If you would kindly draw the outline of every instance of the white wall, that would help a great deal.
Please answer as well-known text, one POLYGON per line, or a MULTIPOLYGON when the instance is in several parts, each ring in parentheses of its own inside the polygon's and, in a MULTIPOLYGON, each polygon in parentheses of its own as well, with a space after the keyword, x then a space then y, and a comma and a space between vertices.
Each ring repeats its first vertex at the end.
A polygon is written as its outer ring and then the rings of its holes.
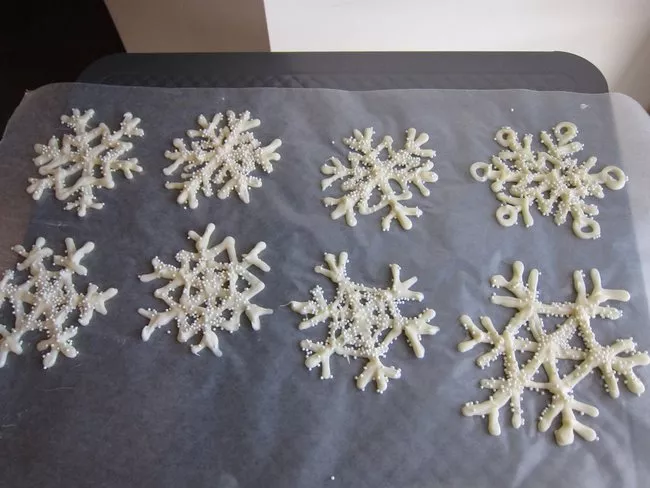
POLYGON ((605 75, 612 91, 621 91, 634 97, 646 107, 650 107, 650 0, 365 0, 264 0, 271 51, 313 51, 468 50, 510 51, 515 50, 548 51, 557 50, 575 53, 594 63, 605 75))

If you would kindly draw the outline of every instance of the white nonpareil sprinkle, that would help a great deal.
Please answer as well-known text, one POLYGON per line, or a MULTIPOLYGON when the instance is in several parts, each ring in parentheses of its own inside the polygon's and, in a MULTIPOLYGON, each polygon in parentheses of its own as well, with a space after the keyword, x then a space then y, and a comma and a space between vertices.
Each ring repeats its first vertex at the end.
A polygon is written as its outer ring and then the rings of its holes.
POLYGON ((610 345, 601 345, 597 340, 591 323, 593 319, 616 320, 622 316, 620 310, 602 303, 612 300, 626 302, 630 297, 627 291, 602 288, 600 275, 597 269, 591 269, 592 292, 588 294, 582 271, 575 271, 573 277, 576 299, 572 302, 542 303, 538 298, 538 270, 533 269, 529 272, 527 282, 523 281, 524 265, 518 261, 513 264, 513 277, 509 280, 500 275, 492 276, 492 287, 506 289, 512 296, 493 294, 492 303, 518 311, 499 333, 489 317, 480 317, 481 327, 465 315, 459 319, 471 337, 458 345, 459 351, 465 352, 480 344, 487 344, 492 348, 477 358, 477 365, 483 369, 499 358, 503 359, 504 376, 497 378, 482 379, 480 386, 491 391, 489 400, 467 403, 461 411, 467 416, 488 416, 488 430, 493 435, 499 435, 501 431, 499 416, 501 409, 510 408, 513 427, 518 428, 524 424, 522 398, 526 389, 549 394, 549 402, 539 418, 538 429, 542 432, 547 431, 558 416, 561 425, 555 430, 556 443, 563 446, 573 443, 575 432, 587 441, 597 440, 596 431, 576 419, 576 413, 597 417, 599 412, 596 407, 575 399, 573 389, 593 371, 599 371, 604 381, 604 388, 613 399, 619 396, 618 376, 622 376, 625 386, 638 396, 644 392, 644 387, 633 368, 649 364, 650 358, 646 352, 637 352, 633 338, 616 340, 610 345), (545 327, 543 317, 558 317, 563 321, 556 327, 545 327), (529 353, 531 358, 520 362, 518 353, 529 353), (523 326, 531 334, 532 340, 521 336, 523 326), (581 342, 581 348, 570 345, 576 336, 581 342), (571 370, 566 374, 560 364, 569 366, 571 370))
POLYGON ((349 358, 367 359, 364 369, 356 378, 357 387, 363 391, 370 381, 375 381, 377 391, 381 393, 386 390, 389 379, 401 377, 400 369, 390 366, 385 366, 381 361, 394 340, 403 335, 418 358, 423 358, 425 351, 421 343, 421 335, 435 335, 439 329, 428 322, 436 316, 434 310, 426 309, 416 317, 403 317, 398 306, 405 301, 422 301, 423 295, 410 289, 417 281, 416 276, 401 282, 399 265, 391 265, 393 280, 391 288, 380 289, 353 282, 348 277, 346 271, 348 256, 346 252, 341 252, 337 258, 332 254, 325 254, 325 267, 317 266, 314 271, 325 276, 337 285, 336 295, 332 303, 327 302, 319 285, 311 290, 312 300, 305 302, 291 301, 291 307, 295 312, 311 317, 304 320, 298 327, 303 330, 328 321, 328 333, 325 342, 306 340, 301 341, 301 347, 305 352, 307 369, 321 366, 321 379, 331 379, 330 356, 334 354, 349 358))
POLYGON ((79 354, 72 341, 78 332, 78 326, 66 325, 72 315, 79 314, 78 322, 83 326, 89 325, 95 311, 103 315, 107 313, 105 303, 117 294, 117 290, 113 288, 100 292, 97 286, 90 283, 85 294, 76 290, 73 280, 75 275, 87 275, 87 269, 80 261, 94 249, 94 243, 88 242, 78 249, 71 237, 65 240, 67 250, 64 256, 53 256, 53 250, 45 246, 46 240, 40 236, 28 252, 23 246, 16 246, 12 249, 25 260, 17 265, 17 271, 29 270, 29 277, 20 284, 13 283, 14 271, 6 271, 0 283, 0 307, 6 299, 11 304, 15 318, 14 328, 10 329, 6 325, 0 324, 0 367, 4 366, 9 353, 22 354, 23 350, 22 341, 25 334, 32 331, 40 331, 45 337, 36 346, 38 351, 44 352, 43 365, 45 369, 52 367, 60 353, 69 358, 75 358, 79 354), (54 270, 47 269, 44 260, 51 257, 54 266, 61 268, 54 270))
POLYGON ((591 197, 602 199, 604 195, 603 185, 612 190, 624 188, 627 178, 623 171, 615 166, 607 166, 597 173, 589 173, 597 163, 597 158, 592 156, 582 163, 571 156, 583 149, 583 144, 574 140, 579 132, 576 125, 569 122, 562 122, 553 127, 553 136, 544 131, 540 135, 540 139, 546 150, 536 151, 532 149, 533 136, 527 133, 521 142, 517 134, 511 127, 504 127, 497 132, 495 140, 503 149, 496 156, 492 156, 490 163, 478 162, 473 164, 470 171, 475 180, 482 182, 492 181, 491 188, 502 205, 496 211, 497 219, 502 226, 512 226, 518 222, 520 213, 527 227, 533 225, 533 218, 529 209, 534 203, 544 216, 553 215, 556 225, 565 224, 569 213, 573 220, 573 231, 579 238, 594 239, 601 236, 600 226, 594 218, 599 213, 597 205, 584 203, 586 198, 591 197))
POLYGON ((214 187, 218 187, 217 198, 226 199, 234 190, 244 203, 250 203, 249 189, 262 187, 262 179, 251 175, 259 166, 265 173, 273 172, 272 162, 280 160, 280 155, 274 151, 281 146, 281 139, 275 139, 268 145, 263 147, 250 130, 260 126, 260 119, 251 119, 251 112, 245 111, 238 116, 232 111, 227 111, 224 118, 224 113, 217 113, 209 122, 204 115, 200 115, 197 120, 200 130, 187 130, 187 135, 190 139, 188 147, 183 139, 174 139, 173 143, 175 151, 165 151, 165 157, 175 162, 163 170, 165 175, 173 175, 182 165, 181 181, 165 183, 166 188, 180 191, 176 201, 181 205, 187 205, 193 209, 198 207, 198 196, 201 191, 206 198, 214 195, 214 187))
POLYGON ((81 114, 78 109, 73 109, 71 116, 61 116, 61 123, 73 130, 73 134, 65 134, 61 140, 54 136, 49 141, 47 145, 37 144, 33 147, 39 155, 34 162, 43 178, 30 178, 27 190, 35 200, 39 200, 47 189, 54 189, 56 198, 63 201, 70 200, 65 206, 65 210, 76 210, 79 216, 84 217, 89 209, 102 209, 104 204, 97 201, 94 192, 95 188, 111 189, 115 187, 113 173, 120 171, 128 179, 133 179, 133 172, 141 172, 142 168, 136 158, 122 159, 125 154, 133 148, 133 144, 122 139, 143 136, 144 132, 138 126, 141 120, 130 113, 125 113, 119 129, 113 132, 103 123, 89 130, 88 125, 95 112, 91 109, 81 114))
POLYGON ((140 281, 147 282, 158 279, 169 280, 168 284, 156 290, 154 296, 164 301, 168 308, 163 311, 139 309, 139 313, 150 320, 142 331, 142 338, 146 342, 155 330, 175 320, 178 327, 177 340, 183 344, 199 333, 202 340, 197 344, 191 345, 191 351, 196 355, 206 347, 217 356, 222 356, 216 331, 218 329, 232 333, 239 329, 241 315, 245 313, 255 331, 260 329, 260 316, 271 314, 272 310, 254 304, 249 301, 265 288, 265 284, 248 270, 252 265, 267 273, 271 268, 258 256, 267 246, 261 241, 240 261, 237 256, 234 238, 229 236, 216 246, 210 247, 210 239, 215 229, 215 224, 209 224, 202 236, 191 230, 187 236, 195 242, 196 253, 183 250, 177 253, 176 258, 181 267, 165 264, 156 257, 152 262, 154 272, 140 276, 140 281), (228 258, 227 262, 218 261, 224 251, 228 258), (182 291, 179 299, 175 299, 179 287, 182 291))
POLYGON ((325 206, 336 206, 331 215, 333 220, 345 216, 347 225, 353 226, 357 224, 355 209, 362 215, 369 215, 388 207, 389 211, 382 221, 382 230, 389 231, 393 219, 397 219, 401 226, 407 230, 412 228, 410 217, 419 217, 423 212, 417 207, 407 207, 402 202, 412 199, 413 195, 409 188, 412 184, 426 197, 431 191, 424 184, 436 182, 439 176, 433 171, 433 163, 429 159, 435 157, 435 150, 421 148, 430 139, 427 133, 416 134, 416 130, 411 128, 406 131, 406 140, 403 149, 394 150, 392 137, 386 135, 377 146, 373 147, 374 128, 366 128, 363 133, 354 129, 353 136, 342 140, 353 151, 348 154, 349 166, 344 165, 340 160, 334 157, 330 159, 331 164, 324 164, 321 168, 322 174, 329 175, 321 183, 323 192, 337 180, 343 180, 340 186, 344 196, 336 198, 328 197, 323 199, 325 206), (370 204, 376 191, 379 197, 377 203, 370 204), (391 183, 399 188, 397 191, 391 183))

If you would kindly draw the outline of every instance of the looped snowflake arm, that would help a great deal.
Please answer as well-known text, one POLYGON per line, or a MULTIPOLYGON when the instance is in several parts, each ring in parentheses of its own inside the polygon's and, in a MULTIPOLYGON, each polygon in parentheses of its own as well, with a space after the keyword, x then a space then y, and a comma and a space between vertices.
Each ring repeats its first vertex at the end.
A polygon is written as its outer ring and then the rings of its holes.
POLYGON ((434 335, 439 331, 439 327, 429 324, 428 321, 433 319, 436 315, 434 310, 430 309, 425 309, 421 314, 414 318, 407 320, 403 328, 407 341, 414 352, 417 358, 423 358, 425 354, 425 350, 421 342, 421 335, 434 335))
POLYGON ((379 358, 375 356, 376 357, 371 357, 365 365, 361 373, 357 376, 356 381, 357 387, 363 391, 369 382, 374 380, 376 385, 376 390, 378 393, 382 393, 386 390, 389 379, 397 379, 401 377, 401 370, 391 366, 386 366, 382 364, 379 358))
POLYGON ((568 122, 562 122, 553 127, 553 134, 557 143, 553 139, 545 130, 540 133, 540 140, 546 147, 548 154, 553 158, 560 161, 582 150, 584 146, 582 143, 573 140, 578 136, 578 129, 575 124, 568 122))
POLYGON ((618 190, 623 188, 627 182, 628 178, 624 172, 619 168, 615 166, 607 166, 597 174, 597 181, 604 183, 609 189, 614 190, 618 190))
POLYGON ((75 244, 72 238, 65 238, 66 252, 66 256, 54 256, 53 260, 54 264, 65 268, 74 273, 84 276, 86 275, 88 271, 86 267, 80 264, 81 260, 88 254, 94 250, 95 244, 90 241, 84 244, 81 248, 77 249, 75 244))
POLYGON ((600 227, 594 218, 598 213, 597 206, 584 202, 587 197, 603 198, 605 185, 612 190, 618 190, 624 187, 627 178, 622 170, 615 166, 609 166, 597 173, 590 173, 598 160, 592 156, 580 165, 573 155, 583 149, 583 144, 574 140, 578 133, 576 125, 568 122, 561 122, 554 127, 552 134, 542 131, 538 137, 546 150, 535 151, 531 149, 532 135, 528 134, 524 137, 523 145, 519 143, 516 133, 510 128, 500 129, 495 139, 499 145, 509 148, 492 157, 492 165, 477 162, 470 170, 473 177, 479 181, 494 180, 490 187, 504 206, 497 211, 497 219, 502 226, 512 226, 521 212, 527 226, 534 224, 529 209, 535 203, 543 216, 553 216, 555 224, 563 225, 570 213, 573 220, 572 230, 579 238, 594 239, 600 237, 600 227))
MULTIPOLYGON (((596 239, 600 237, 601 233, 601 229, 599 223, 591 216, 599 214, 596 205, 576 204, 570 210, 573 219, 572 228, 575 234, 582 239, 596 239)), ((564 223, 567 214, 562 212, 558 209, 555 219, 556 223, 564 223)))
POLYGON ((392 285, 391 289, 393 293, 394 298, 398 299, 407 300, 422 301, 424 297, 422 293, 410 290, 411 287, 418 281, 417 277, 412 277, 404 281, 400 279, 401 270, 400 266, 396 264, 391 264, 390 267, 392 275, 392 285))
POLYGON ((516 197, 505 193, 498 193, 497 198, 502 204, 496 211, 496 218, 501 225, 507 227, 514 225, 518 222, 518 217, 521 213, 525 227, 529 227, 534 224, 534 220, 530 211, 530 207, 532 206, 534 199, 529 196, 516 197))
POLYGON ((471 165, 470 169, 470 173, 475 180, 480 182, 493 181, 490 187, 492 191, 496 193, 501 192, 504 188, 506 183, 517 181, 517 174, 509 169, 507 165, 497 156, 493 156, 491 159, 491 163, 477 162, 471 165))

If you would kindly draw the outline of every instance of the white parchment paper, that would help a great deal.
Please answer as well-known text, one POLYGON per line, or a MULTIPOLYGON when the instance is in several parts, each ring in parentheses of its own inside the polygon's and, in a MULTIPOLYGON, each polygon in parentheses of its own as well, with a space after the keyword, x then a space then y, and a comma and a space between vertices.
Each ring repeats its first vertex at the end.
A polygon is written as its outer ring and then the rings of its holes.
MULTIPOLYGON (((585 421, 599 433, 600 441, 557 448, 551 432, 539 434, 535 423, 546 398, 530 393, 525 395, 526 424, 516 431, 504 417, 501 437, 489 436, 484 419, 463 417, 459 410, 466 401, 486 398, 478 380, 500 373, 498 366, 482 372, 474 363, 477 351, 461 354, 455 347, 466 336, 457 317, 489 315, 501 326, 510 314, 490 303, 489 277, 500 272, 507 276, 515 259, 541 270, 541 298, 552 302, 573 298, 572 270, 599 268, 605 287, 628 289, 632 297, 619 321, 593 321, 600 342, 633 336, 643 351, 650 346, 646 285, 650 274, 650 172, 650 119, 636 104, 623 96, 518 91, 441 91, 427 90, 360 92, 308 89, 166 89, 69 84, 48 86, 27 95, 9 123, 0 147, 0 263, 3 270, 16 264, 9 247, 19 242, 29 246, 40 235, 59 252, 67 235, 82 243, 91 239, 98 246, 86 261, 90 282, 119 289, 106 317, 99 316, 75 338, 80 354, 75 361, 63 359, 44 373, 31 335, 22 356, 12 355, 0 373, 0 486, 156 487, 197 486, 232 488, 264 486, 447 487, 638 487, 649 483, 650 393, 638 398, 624 389, 619 400, 609 398, 596 374, 576 387, 576 397, 599 407, 601 416, 585 421), (384 395, 356 390, 353 379, 362 364, 333 359, 334 380, 324 381, 305 369, 299 339, 325 337, 325 326, 301 333, 297 328, 300 318, 285 305, 292 300, 308 300, 308 290, 319 283, 331 297, 334 286, 312 270, 326 251, 350 253, 349 275, 355 280, 384 287, 390 283, 389 263, 399 263, 404 277, 416 275, 425 301, 407 308, 414 313, 427 306, 437 310, 438 336, 423 338, 427 356, 418 361, 404 343, 395 344, 386 361, 401 368, 403 378, 392 381, 384 395), (579 125, 584 158, 595 154, 600 166, 619 164, 631 178, 624 191, 608 192, 600 205, 601 240, 584 241, 535 212, 534 227, 500 227, 493 216, 498 204, 488 186, 471 179, 469 165, 486 160, 499 149, 492 137, 504 124, 535 135, 566 119, 579 125), (236 335, 221 334, 222 359, 204 351, 198 358, 161 330, 146 344, 139 337, 146 320, 137 314, 138 307, 163 307, 151 294, 163 282, 139 283, 137 275, 148 272, 155 254, 170 263, 176 251, 189 247, 188 230, 203 231, 209 222, 216 223, 215 241, 232 234, 243 253, 263 239, 269 246, 262 256, 273 269, 262 276, 267 286, 255 302, 276 312, 262 320, 262 330, 254 333, 247 324, 236 335), (381 232, 379 214, 360 218, 355 229, 333 220, 321 202, 320 167, 330 156, 347 157, 341 138, 368 126, 401 142, 407 127, 430 134, 438 180, 427 199, 417 194, 413 201, 425 212, 410 231, 381 232), (132 151, 146 170, 130 182, 118 177, 116 190, 97 192, 106 207, 81 220, 52 197, 34 203, 25 191, 28 176, 35 176, 33 145, 65 132, 58 119, 73 108, 95 108, 97 120, 115 126, 127 110, 142 118, 145 134, 132 151), (196 123, 196 116, 227 110, 249 110, 263 121, 255 133, 264 144, 279 136, 282 158, 246 206, 238 199, 201 199, 198 210, 185 210, 175 203, 176 193, 164 188, 164 151, 196 123)), ((6 305, 1 316, 5 324, 11 319, 6 305)), ((640 370, 641 379, 648 383, 649 371, 640 370)))

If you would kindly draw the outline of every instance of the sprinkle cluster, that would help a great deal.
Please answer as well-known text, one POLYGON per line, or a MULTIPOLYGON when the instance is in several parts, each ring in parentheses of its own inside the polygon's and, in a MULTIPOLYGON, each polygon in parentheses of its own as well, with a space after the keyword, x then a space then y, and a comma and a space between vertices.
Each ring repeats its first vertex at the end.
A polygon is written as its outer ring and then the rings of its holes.
POLYGON ((368 359, 362 371, 356 378, 357 387, 363 391, 371 380, 375 381, 378 393, 386 390, 389 379, 401 377, 400 369, 382 364, 381 358, 385 356, 392 342, 403 334, 417 357, 423 358, 425 351, 421 343, 421 335, 434 335, 439 328, 428 323, 436 315, 433 309, 425 309, 418 317, 409 318, 401 315, 399 305, 405 301, 422 301, 423 294, 409 290, 418 280, 414 277, 402 282, 400 278, 400 268, 395 264, 391 265, 393 280, 391 288, 381 289, 352 282, 346 274, 348 255, 343 251, 337 258, 331 254, 325 254, 326 267, 318 266, 314 270, 337 284, 337 291, 333 302, 327 303, 322 288, 318 286, 311 290, 312 300, 305 302, 291 302, 292 309, 303 315, 312 316, 299 324, 301 330, 315 326, 324 321, 329 321, 327 338, 324 342, 307 340, 301 341, 301 347, 306 354, 306 366, 310 369, 321 365, 321 379, 331 378, 330 357, 334 353, 348 358, 363 358, 368 359))
POLYGON ((618 339, 610 345, 601 345, 597 340, 591 324, 592 318, 615 320, 621 317, 620 310, 602 303, 612 300, 627 302, 630 297, 627 291, 602 288, 600 273, 595 269, 591 270, 592 293, 587 294, 583 271, 575 271, 573 278, 576 295, 575 302, 549 303, 539 302, 538 289, 539 270, 532 269, 525 284, 523 280, 524 265, 518 261, 513 264, 513 277, 509 280, 500 275, 492 276, 492 287, 508 289, 512 296, 492 295, 492 303, 518 311, 499 334, 490 317, 480 317, 482 328, 465 315, 461 317, 461 322, 470 335, 469 339, 459 344, 459 350, 464 353, 479 344, 490 344, 490 350, 477 358, 477 363, 482 369, 499 358, 503 359, 504 377, 481 380, 481 387, 493 391, 488 400, 466 404, 462 411, 466 416, 487 415, 489 432, 494 435, 500 435, 499 411, 509 404, 514 428, 519 428, 524 422, 521 402, 525 389, 550 393, 551 399, 539 418, 538 430, 546 432, 557 417, 561 418, 560 426, 554 433, 559 446, 574 443, 574 432, 590 442, 597 438, 595 431, 578 420, 575 413, 597 417, 598 408, 575 399, 572 389, 589 374, 596 370, 600 371, 606 389, 613 399, 619 396, 618 376, 622 376, 626 386, 630 391, 639 395, 644 392, 644 386, 632 368, 650 363, 648 352, 637 352, 633 339, 618 339), (553 330, 544 326, 543 317, 559 317, 564 321, 553 330), (560 374, 560 361, 566 361, 572 368, 568 374, 560 374), (520 364, 516 353, 532 354, 530 359, 520 364), (534 340, 520 336, 522 326, 526 328, 534 340), (583 347, 572 347, 571 340, 577 336, 583 347))

